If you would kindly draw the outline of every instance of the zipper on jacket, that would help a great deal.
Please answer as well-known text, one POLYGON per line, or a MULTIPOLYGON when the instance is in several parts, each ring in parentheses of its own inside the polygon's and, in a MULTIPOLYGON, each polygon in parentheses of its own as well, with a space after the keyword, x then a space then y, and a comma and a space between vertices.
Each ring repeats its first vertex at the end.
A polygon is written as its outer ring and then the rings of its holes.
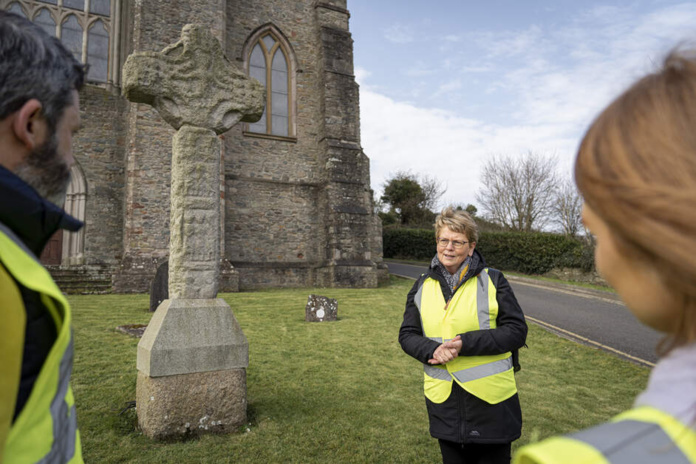
MULTIPOLYGON (((456 388, 454 384, 453 386, 452 393, 456 394, 458 415, 457 419, 460 423, 457 426, 457 432, 459 436, 459 443, 462 444, 464 443, 464 438, 466 435, 466 427, 467 421, 465 417, 465 412, 462 406, 462 396, 457 388, 462 389, 457 383, 456 388)), ((452 382, 456 383, 453 378, 452 382)))

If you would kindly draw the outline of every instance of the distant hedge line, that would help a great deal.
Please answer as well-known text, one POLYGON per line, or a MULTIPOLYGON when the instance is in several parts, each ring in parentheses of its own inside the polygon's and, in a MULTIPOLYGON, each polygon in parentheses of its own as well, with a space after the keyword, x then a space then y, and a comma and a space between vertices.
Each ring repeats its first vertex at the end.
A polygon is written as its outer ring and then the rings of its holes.
MULTIPOLYGON (((493 232, 481 232, 477 246, 489 266, 508 271, 515 271, 527 274, 543 274, 556 267, 564 267, 579 268, 587 272, 594 268, 593 250, 582 242, 562 235, 549 233, 493 232)), ((429 229, 385 228, 383 234, 384 258, 430 260, 436 252, 434 231, 429 229)))

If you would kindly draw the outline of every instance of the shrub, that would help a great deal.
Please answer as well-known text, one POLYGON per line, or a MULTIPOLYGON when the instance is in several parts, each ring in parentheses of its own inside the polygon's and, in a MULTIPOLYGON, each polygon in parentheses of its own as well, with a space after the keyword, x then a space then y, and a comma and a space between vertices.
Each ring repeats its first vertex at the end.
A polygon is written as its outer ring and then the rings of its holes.
POLYGON ((396 227, 392 228, 385 227, 383 231, 383 250, 385 258, 424 260, 429 260, 435 255, 435 237, 433 229, 413 229, 396 227))
POLYGON ((482 233, 477 248, 485 258, 489 266, 506 270, 516 271, 528 274, 543 274, 555 267, 578 267, 582 250, 582 244, 577 240, 561 235, 549 233, 497 232, 482 233))
MULTIPOLYGON (((585 271, 592 270, 594 266, 592 249, 578 240, 557 234, 536 232, 532 233, 514 232, 481 232, 477 247, 490 267, 529 274, 543 274, 555 267, 564 267, 579 268, 585 271)), ((428 260, 436 253, 434 231, 429 229, 385 228, 383 235, 384 258, 428 260)))

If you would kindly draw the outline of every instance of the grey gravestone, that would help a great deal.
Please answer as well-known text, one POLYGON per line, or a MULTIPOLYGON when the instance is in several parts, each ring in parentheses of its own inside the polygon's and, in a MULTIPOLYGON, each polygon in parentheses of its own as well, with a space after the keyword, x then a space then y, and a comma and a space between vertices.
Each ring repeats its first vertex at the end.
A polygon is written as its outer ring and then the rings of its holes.
POLYGON ((164 261, 158 268, 154 279, 151 286, 150 295, 150 306, 149 308, 150 312, 154 312, 161 303, 169 298, 168 284, 169 278, 169 270, 168 261, 164 261))
POLYGON ((310 294, 307 303, 305 310, 305 320, 308 322, 312 322, 337 321, 337 300, 318 295, 310 294))
POLYGON ((129 101, 153 106, 164 120, 176 129, 172 145, 169 271, 168 276, 169 297, 158 306, 138 346, 136 398, 139 427, 146 436, 159 439, 177 438, 190 434, 232 432, 246 421, 246 368, 248 364, 248 342, 231 309, 224 300, 217 298, 220 273, 220 183, 211 180, 221 178, 221 141, 219 136, 240 121, 255 122, 262 116, 266 92, 258 82, 249 78, 226 58, 219 42, 206 27, 188 24, 182 29, 181 40, 159 52, 139 52, 129 56, 122 72, 123 93, 129 101))

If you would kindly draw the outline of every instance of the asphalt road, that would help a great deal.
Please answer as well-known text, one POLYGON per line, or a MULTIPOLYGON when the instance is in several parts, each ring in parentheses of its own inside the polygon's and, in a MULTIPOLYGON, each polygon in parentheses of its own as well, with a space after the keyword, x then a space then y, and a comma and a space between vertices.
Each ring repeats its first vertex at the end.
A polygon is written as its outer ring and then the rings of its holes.
MULTIPOLYGON (((516 279, 510 276, 509 281, 528 320, 562 336, 583 343, 601 348, 644 365, 652 365, 657 362, 655 348, 661 337, 659 333, 639 323, 626 307, 612 294, 585 290, 567 286, 551 284, 529 279, 516 279)), ((425 271, 425 267, 396 263, 387 263, 392 274, 415 278, 425 271)))

